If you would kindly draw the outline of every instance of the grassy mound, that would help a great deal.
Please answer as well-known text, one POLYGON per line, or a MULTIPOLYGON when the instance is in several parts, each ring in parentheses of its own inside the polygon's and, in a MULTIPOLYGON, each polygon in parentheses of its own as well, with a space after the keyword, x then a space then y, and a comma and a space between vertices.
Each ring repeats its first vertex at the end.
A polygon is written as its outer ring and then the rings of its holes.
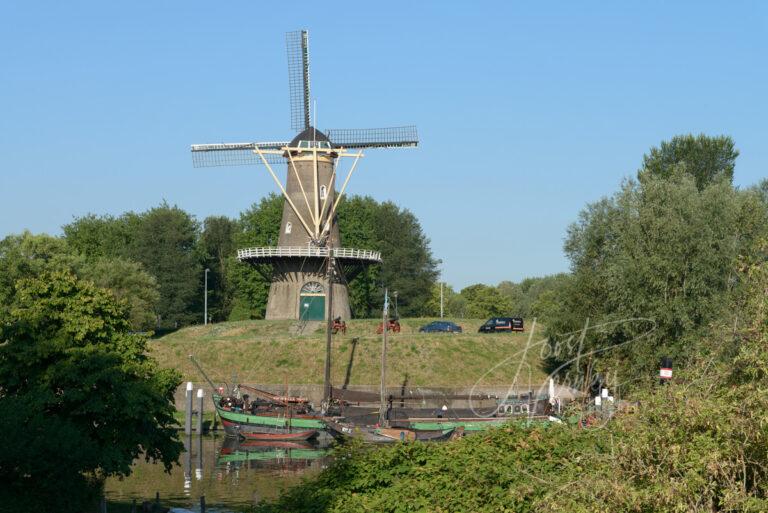
MULTIPOLYGON (((200 381, 200 376, 188 359, 190 353, 197 358, 214 381, 232 381, 233 375, 241 382, 261 383, 322 384, 325 353, 324 324, 311 333, 291 334, 294 321, 242 321, 186 328, 151 342, 151 353, 162 365, 178 369, 186 379, 200 381)), ((499 385, 541 383, 546 376, 540 368, 539 349, 535 344, 543 339, 543 331, 539 327, 532 333, 479 334, 477 330, 482 320, 462 320, 463 334, 434 333, 428 334, 418 333, 418 328, 432 319, 408 319, 402 321, 402 332, 389 335, 387 359, 388 386, 397 386, 406 382, 413 386, 444 386, 499 385), (529 340, 534 347, 525 352, 529 340)), ((370 385, 379 383, 381 347, 381 336, 375 333, 378 320, 354 320, 349 322, 347 335, 334 335, 332 359, 333 383, 342 384, 349 371, 349 384, 370 385)))

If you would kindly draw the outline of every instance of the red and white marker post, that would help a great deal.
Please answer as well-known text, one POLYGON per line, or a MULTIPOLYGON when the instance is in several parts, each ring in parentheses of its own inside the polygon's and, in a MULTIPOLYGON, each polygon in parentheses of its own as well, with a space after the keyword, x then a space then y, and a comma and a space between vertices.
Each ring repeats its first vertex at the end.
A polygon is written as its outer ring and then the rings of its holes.
POLYGON ((663 357, 661 360, 660 370, 659 373, 660 383, 663 384, 667 383, 673 378, 672 359, 669 357, 663 357))

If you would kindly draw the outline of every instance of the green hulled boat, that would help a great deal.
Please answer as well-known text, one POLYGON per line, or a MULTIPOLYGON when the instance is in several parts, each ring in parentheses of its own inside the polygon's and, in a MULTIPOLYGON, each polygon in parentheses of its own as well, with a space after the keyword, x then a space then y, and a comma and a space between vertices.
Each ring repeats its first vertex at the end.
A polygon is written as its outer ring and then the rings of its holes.
POLYGON ((292 415, 286 410, 282 411, 278 410, 266 412, 256 412, 228 409, 221 406, 222 395, 214 394, 213 401, 226 433, 233 436, 246 433, 282 434, 311 429, 320 430, 325 429, 326 425, 320 416, 312 415, 292 415))

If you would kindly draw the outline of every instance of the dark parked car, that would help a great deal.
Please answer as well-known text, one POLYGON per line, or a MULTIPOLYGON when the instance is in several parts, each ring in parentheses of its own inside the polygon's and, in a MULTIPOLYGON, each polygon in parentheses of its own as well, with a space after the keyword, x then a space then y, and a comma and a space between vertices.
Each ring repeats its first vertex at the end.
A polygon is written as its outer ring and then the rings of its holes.
POLYGON ((523 319, 519 317, 496 317, 490 319, 480 327, 478 331, 483 333, 500 332, 511 332, 516 331, 520 332, 524 331, 523 319))
POLYGON ((458 333, 462 333, 462 327, 452 322, 446 321, 434 321, 420 328, 418 332, 428 333, 441 332, 458 333))

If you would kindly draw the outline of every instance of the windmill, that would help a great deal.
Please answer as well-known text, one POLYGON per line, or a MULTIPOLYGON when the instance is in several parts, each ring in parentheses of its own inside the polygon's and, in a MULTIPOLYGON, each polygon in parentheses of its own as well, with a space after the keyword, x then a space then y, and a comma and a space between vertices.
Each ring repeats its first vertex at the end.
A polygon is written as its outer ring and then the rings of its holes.
POLYGON ((302 30, 286 34, 291 122, 291 128, 298 133, 291 141, 208 144, 196 144, 191 147, 194 167, 202 167, 258 164, 266 168, 285 198, 284 207, 277 246, 238 249, 238 259, 263 269, 266 263, 271 282, 266 312, 266 319, 320 320, 337 316, 351 318, 347 282, 368 265, 382 262, 378 251, 342 247, 336 220, 337 209, 364 150, 368 148, 392 148, 418 146, 416 126, 369 129, 333 129, 322 132, 311 126, 308 33, 302 30), (337 173, 343 158, 351 162, 340 190, 336 191, 337 173), (287 177, 285 184, 279 179, 274 166, 286 165, 287 177))

